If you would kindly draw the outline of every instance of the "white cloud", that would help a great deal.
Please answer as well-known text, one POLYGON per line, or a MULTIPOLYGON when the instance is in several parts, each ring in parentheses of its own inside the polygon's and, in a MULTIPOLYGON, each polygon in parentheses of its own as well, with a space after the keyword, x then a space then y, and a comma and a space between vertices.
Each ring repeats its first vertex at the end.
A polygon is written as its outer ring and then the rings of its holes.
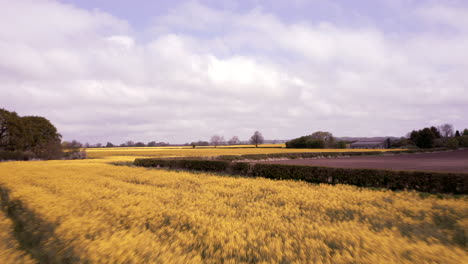
MULTIPOLYGON (((226 138, 235 135, 246 138, 255 130, 260 129, 267 138, 288 138, 318 130, 329 130, 338 135, 371 135, 375 133, 400 135, 439 119, 461 126, 468 122, 461 113, 468 110, 467 83, 465 76, 468 66, 468 40, 462 32, 446 34, 435 29, 411 34, 390 34, 376 26, 355 28, 339 26, 330 22, 287 22, 258 8, 242 13, 218 10, 193 2, 174 8, 166 15, 155 19, 154 25, 147 29, 132 29, 127 22, 100 11, 88 11, 54 1, 0 1, 0 106, 26 114, 43 115, 51 119, 67 139, 76 138, 85 141, 113 141, 117 143, 130 139, 138 141, 161 140, 180 142, 209 138, 213 133, 225 133, 226 138)), ((448 16, 444 12, 427 9, 423 16, 432 21, 446 21, 448 16)))

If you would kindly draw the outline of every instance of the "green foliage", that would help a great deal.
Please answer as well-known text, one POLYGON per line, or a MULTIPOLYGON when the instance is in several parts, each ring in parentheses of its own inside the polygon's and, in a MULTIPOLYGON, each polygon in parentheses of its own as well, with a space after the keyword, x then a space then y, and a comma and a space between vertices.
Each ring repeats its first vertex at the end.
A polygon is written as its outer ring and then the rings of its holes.
POLYGON ((458 143, 459 143, 459 147, 467 148, 468 146, 468 135, 462 135, 464 136, 457 137, 458 143))
POLYGON ((25 161, 30 160, 34 158, 34 154, 32 152, 18 151, 0 151, 0 161, 20 160, 25 161))
POLYGON ((29 150, 36 154, 37 157, 43 159, 53 159, 61 157, 62 153, 61 144, 61 135, 58 133, 56 128, 46 118, 37 116, 26 116, 21 118, 22 124, 24 128, 24 133, 22 134, 22 138, 24 143, 23 150, 29 150))
MULTIPOLYGON (((335 148, 336 146, 335 141, 333 135, 329 132, 317 131, 312 134, 307 136, 303 136, 286 142, 286 147, 289 148, 311 148, 316 149, 331 148, 335 148)), ((346 144, 343 145, 346 147, 346 144)))
POLYGON ((377 170, 373 169, 353 169, 306 166, 267 164, 255 164, 252 170, 252 175, 258 177, 264 177, 274 179, 290 179, 301 180, 314 183, 348 184, 363 187, 371 187, 386 188, 394 190, 411 189, 424 192, 435 193, 445 193, 468 194, 468 174, 444 173, 426 172, 404 171, 377 170))
POLYGON ((434 127, 429 127, 431 128, 424 128, 421 130, 416 131, 416 130, 412 131, 410 134, 410 138, 415 144, 417 146, 420 148, 432 148, 436 146, 434 144, 436 139, 441 138, 441 136, 438 130, 434 127))
POLYGON ((147 167, 158 167, 174 169, 182 169, 215 172, 257 177, 263 177, 273 179, 283 179, 300 180, 313 183, 346 184, 364 187, 387 188, 393 190, 413 189, 418 191, 432 193, 445 193, 468 194, 468 174, 458 173, 425 172, 407 171, 396 171, 372 169, 361 169, 335 168, 312 166, 285 165, 275 164, 253 164, 237 162, 202 160, 160 159, 136 159, 133 165, 147 167))
POLYGON ((340 149, 345 149, 347 146, 345 141, 337 141, 335 144, 335 148, 340 149))
POLYGON ((0 109, 0 150, 12 151, 19 150, 23 143, 22 136, 24 128, 22 124, 21 119, 15 112, 10 112, 4 109, 0 109))
POLYGON ((468 129, 464 129, 463 131, 463 135, 466 136, 468 136, 468 129))
POLYGON ((307 143, 306 143, 309 138, 309 136, 303 136, 289 141, 284 144, 286 144, 286 148, 305 148, 307 147, 307 143))
POLYGON ((149 167, 163 167, 177 169, 182 169, 202 171, 213 172, 226 171, 228 167, 229 163, 228 161, 220 161, 198 160, 193 160, 171 159, 164 160, 162 159, 135 159, 134 165, 138 166, 149 167))
POLYGON ((306 147, 308 148, 317 149, 321 149, 325 148, 325 141, 321 139, 308 139, 306 142, 306 147))
POLYGON ((452 138, 447 139, 445 146, 446 148, 453 149, 457 149, 459 146, 459 141, 455 138, 452 137, 452 138))
POLYGON ((37 116, 30 116, 20 117, 14 112, 10 112, 4 109, 0 109, 0 150, 15 152, 30 152, 34 154, 34 158, 49 159, 59 158, 62 154, 61 137, 56 128, 46 118, 37 116))

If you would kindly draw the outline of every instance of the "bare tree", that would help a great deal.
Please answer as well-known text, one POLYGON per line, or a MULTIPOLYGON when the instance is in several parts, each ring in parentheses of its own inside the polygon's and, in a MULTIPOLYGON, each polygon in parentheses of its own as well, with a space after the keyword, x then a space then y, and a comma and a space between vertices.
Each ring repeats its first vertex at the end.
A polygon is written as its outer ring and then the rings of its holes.
POLYGON ((255 131, 251 138, 250 139, 250 143, 256 145, 254 146, 258 147, 258 145, 263 143, 264 141, 264 139, 262 135, 259 131, 255 131))
POLYGON ((454 129, 452 124, 450 124, 446 123, 448 124, 444 124, 438 127, 438 131, 439 130, 442 137, 446 138, 453 137, 454 135, 454 129))
POLYGON ((224 142, 224 137, 217 135, 215 135, 211 137, 211 144, 215 146, 215 149, 218 145, 222 144, 223 140, 224 142))
POLYGON ((229 145, 235 145, 240 144, 240 141, 238 137, 236 136, 234 136, 228 141, 229 145))

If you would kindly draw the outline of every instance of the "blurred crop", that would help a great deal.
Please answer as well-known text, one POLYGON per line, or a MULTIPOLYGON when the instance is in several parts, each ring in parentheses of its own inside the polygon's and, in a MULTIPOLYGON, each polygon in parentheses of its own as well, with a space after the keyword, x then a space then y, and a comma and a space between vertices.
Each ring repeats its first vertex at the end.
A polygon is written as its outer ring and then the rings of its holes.
POLYGON ((16 263, 31 264, 35 263, 26 252, 21 249, 20 250, 20 246, 13 233, 14 227, 12 222, 4 213, 0 211, 0 262, 5 264, 10 263, 16 263))
MULTIPOLYGON (((245 178, 110 165, 99 159, 91 160, 66 161, 9 162, 0 164, 0 185, 3 190, 9 190, 7 205, 19 207, 23 212, 22 223, 31 236, 32 254, 42 262, 109 263, 406 263, 467 263, 466 232, 468 228, 468 201, 466 197, 425 197, 415 192, 398 192, 364 189, 342 185, 315 185, 294 181, 276 181, 258 178, 245 178)), ((176 151, 171 155, 183 155, 176 151)), ((163 155, 170 155, 164 149, 163 155)), ((217 150, 207 149, 213 153, 217 150)))

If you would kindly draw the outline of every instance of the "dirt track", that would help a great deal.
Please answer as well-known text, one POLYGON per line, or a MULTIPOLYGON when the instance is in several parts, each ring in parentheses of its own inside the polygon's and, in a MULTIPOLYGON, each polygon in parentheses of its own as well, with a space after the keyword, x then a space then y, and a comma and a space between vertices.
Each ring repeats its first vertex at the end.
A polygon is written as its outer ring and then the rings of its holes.
POLYGON ((348 157, 338 158, 316 159, 299 159, 275 161, 264 161, 258 163, 286 164, 295 165, 306 165, 332 167, 347 168, 361 168, 380 169, 403 170, 428 171, 459 172, 468 173, 468 148, 467 150, 449 151, 445 152, 431 153, 405 154, 395 155, 369 156, 348 157))

